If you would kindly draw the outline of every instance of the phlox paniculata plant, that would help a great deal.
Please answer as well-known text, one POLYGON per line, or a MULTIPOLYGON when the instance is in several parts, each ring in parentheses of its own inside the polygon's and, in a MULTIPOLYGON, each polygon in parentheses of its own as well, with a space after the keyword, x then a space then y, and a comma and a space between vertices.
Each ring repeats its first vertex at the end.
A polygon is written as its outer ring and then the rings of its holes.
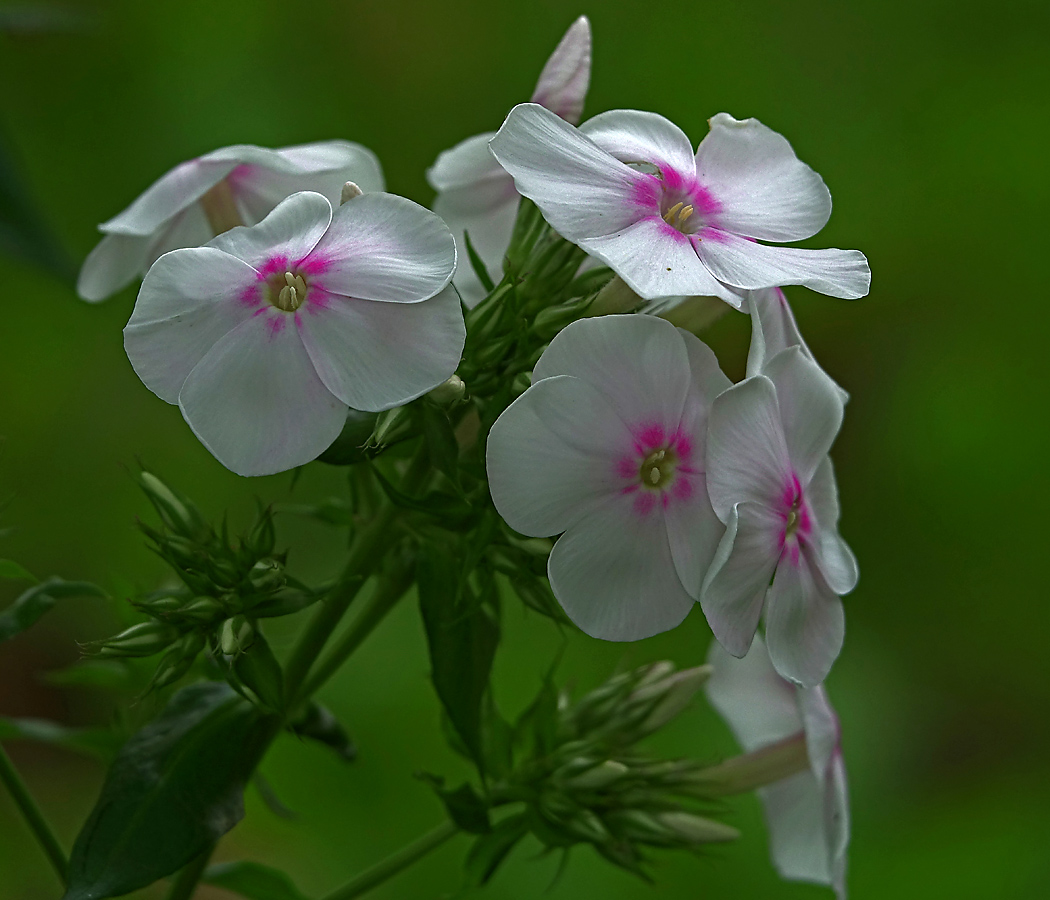
MULTIPOLYGON (((615 866, 651 878, 653 854, 740 839, 720 798, 757 789, 768 817, 774 866, 786 878, 818 882, 844 896, 849 805, 838 724, 823 684, 844 642, 844 596, 857 584, 857 561, 838 531, 839 505, 830 455, 848 399, 804 341, 781 286, 794 284, 847 300, 867 294, 871 273, 860 251, 786 246, 819 233, 831 213, 830 191, 783 137, 759 121, 717 113, 696 149, 677 125, 650 111, 612 110, 581 121, 591 68, 591 25, 580 17, 542 70, 530 102, 513 107, 501 127, 441 153, 427 175, 438 193, 432 210, 386 191, 375 154, 345 140, 271 150, 241 144, 178 165, 102 228, 105 236, 85 262, 78 290, 94 302, 143 277, 123 340, 133 370, 153 394, 178 408, 193 434, 225 466, 242 477, 278 473, 318 462, 346 470, 347 494, 318 505, 263 505, 244 535, 206 520, 191 500, 147 470, 136 475, 161 521, 140 526, 173 577, 125 606, 126 629, 84 648, 88 665, 123 666, 130 696, 159 698, 157 716, 133 724, 68 859, 40 820, 29 817, 73 900, 115 897, 174 874, 173 898, 189 898, 202 879, 250 897, 260 878, 287 885, 287 876, 252 861, 206 868, 215 844, 243 815, 241 795, 267 749, 285 733, 320 742, 347 761, 356 755, 346 730, 317 700, 319 690, 405 595, 417 595, 444 732, 478 776, 457 785, 436 774, 422 779, 442 800, 448 819, 394 858, 336 888, 326 900, 357 898, 458 833, 472 837, 463 872, 468 886, 487 883, 526 835, 563 854, 588 844, 615 866), (561 628, 620 643, 707 621, 713 636, 705 666, 653 661, 580 692, 556 685, 557 665, 546 671, 534 701, 513 717, 502 709, 490 678, 511 604, 521 603, 561 628), (744 754, 718 763, 703 746, 683 759, 660 758, 644 742, 687 708, 702 689, 738 739, 744 754), (305 515, 347 534, 348 548, 333 581, 311 584, 294 574, 273 522, 284 515, 305 515), (752 334, 745 379, 734 385, 701 332, 718 313, 750 315, 752 334), (301 614, 303 621, 290 653, 277 653, 266 638, 267 619, 301 614)), ((63 596, 100 589, 53 580, 35 585, 0 616, 0 640, 26 627, 63 596)))

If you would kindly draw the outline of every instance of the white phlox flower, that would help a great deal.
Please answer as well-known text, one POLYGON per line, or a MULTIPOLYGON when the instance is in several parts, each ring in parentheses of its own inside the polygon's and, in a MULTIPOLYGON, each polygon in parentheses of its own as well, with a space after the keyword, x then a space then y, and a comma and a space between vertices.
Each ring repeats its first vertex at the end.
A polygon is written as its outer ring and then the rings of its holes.
POLYGON ((514 530, 533 536, 560 535, 549 557, 548 572, 554 593, 570 618, 589 635, 608 640, 637 640, 677 626, 690 611, 724 529, 711 508, 704 481, 704 437, 711 400, 730 385, 710 349, 697 338, 656 317, 620 315, 574 321, 555 337, 535 367, 533 384, 495 421, 487 442, 487 464, 491 494, 497 510, 514 530))
POLYGON ((153 262, 169 250, 203 245, 217 234, 236 226, 257 224, 281 201, 297 191, 316 191, 338 205, 342 185, 350 180, 367 192, 384 190, 384 182, 378 159, 369 149, 357 144, 339 140, 294 146, 276 150, 250 145, 229 146, 180 164, 159 179, 122 212, 98 227, 106 235, 87 257, 80 272, 77 289, 83 299, 94 302, 105 299, 148 271, 153 262))
POLYGON ((616 110, 594 116, 577 129, 535 103, 514 108, 489 146, 496 159, 513 177, 518 191, 535 202, 556 231, 611 267, 641 298, 716 296, 741 309, 744 291, 796 283, 833 296, 855 299, 867 293, 871 275, 865 256, 857 250, 816 250, 771 246, 758 241, 789 242, 816 235, 831 215, 831 196, 819 175, 797 158, 788 141, 753 118, 739 121, 722 112, 710 120, 710 131, 694 154, 687 136, 666 118, 651 112, 616 110))
POLYGON ((302 191, 283 200, 258 226, 233 228, 202 247, 176 250, 163 255, 148 271, 123 337, 132 366, 148 388, 169 403, 177 404, 197 437, 225 466, 242 475, 262 475, 289 469, 318 457, 340 433, 349 408, 368 411, 384 410, 414 399, 449 378, 457 367, 466 334, 461 307, 450 282, 457 260, 453 236, 435 214, 404 198, 379 192, 360 195, 336 209, 320 194, 302 191))
POLYGON ((713 641, 707 659, 713 671, 704 688, 711 703, 724 719, 745 752, 751 753, 784 741, 804 740, 811 768, 757 790, 763 806, 770 836, 771 854, 776 870, 786 879, 808 881, 832 886, 840 900, 845 900, 847 856, 850 826, 846 771, 840 747, 839 722, 823 687, 801 688, 777 676, 761 638, 757 636, 749 655, 738 660, 713 641))
POLYGON ((777 353, 755 374, 721 394, 712 404, 707 439, 707 484, 713 508, 727 529, 702 589, 700 603, 717 640, 735 657, 746 655, 765 607, 767 643, 774 666, 781 675, 808 687, 822 682, 840 651, 844 634, 844 617, 840 595, 852 590, 858 578, 856 559, 838 533, 839 504, 829 451, 843 419, 842 391, 797 344, 777 353))
MULTIPOLYGON (((468 260, 463 234, 469 232, 470 239, 494 283, 502 277, 502 260, 510 240, 520 200, 512 179, 495 160, 487 147, 496 132, 487 132, 469 138, 441 153, 427 173, 428 182, 438 192, 433 210, 443 218, 455 234, 461 262, 454 281, 469 307, 478 303, 486 293, 468 260)), ((581 16, 570 27, 545 65, 531 99, 569 122, 579 122, 590 80, 592 43, 590 25, 586 16, 581 16)))

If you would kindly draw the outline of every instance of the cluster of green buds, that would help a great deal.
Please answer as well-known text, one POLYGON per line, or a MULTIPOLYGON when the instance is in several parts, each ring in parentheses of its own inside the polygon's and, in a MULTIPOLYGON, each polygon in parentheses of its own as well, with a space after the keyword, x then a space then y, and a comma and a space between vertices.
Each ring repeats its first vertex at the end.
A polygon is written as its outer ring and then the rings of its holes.
POLYGON ((492 753, 485 785, 479 790, 465 786, 453 791, 438 789, 451 815, 463 829, 478 833, 468 868, 477 884, 489 879, 513 844, 530 832, 551 849, 567 849, 579 844, 589 844, 610 861, 643 877, 650 848, 698 850, 709 844, 734 840, 740 833, 711 816, 720 808, 715 798, 728 793, 720 768, 685 759, 657 759, 640 752, 635 745, 663 727, 686 708, 711 674, 707 666, 678 671, 671 662, 659 662, 616 676, 577 701, 547 684, 514 726, 503 723, 508 733, 504 765, 492 753), (508 814, 495 821, 505 807, 508 814))
POLYGON ((136 477, 164 525, 159 530, 139 522, 154 551, 168 563, 178 578, 177 585, 131 600, 132 605, 150 618, 108 639, 87 645, 87 650, 101 657, 145 657, 163 653, 149 689, 165 688, 184 676, 204 649, 219 663, 231 684, 261 705, 273 707, 280 703, 280 671, 257 626, 257 619, 294 613, 316 601, 317 594, 288 576, 285 570, 285 555, 274 552, 276 539, 272 510, 260 509, 245 538, 231 540, 225 525, 218 531, 208 524, 194 503, 145 470, 136 477))

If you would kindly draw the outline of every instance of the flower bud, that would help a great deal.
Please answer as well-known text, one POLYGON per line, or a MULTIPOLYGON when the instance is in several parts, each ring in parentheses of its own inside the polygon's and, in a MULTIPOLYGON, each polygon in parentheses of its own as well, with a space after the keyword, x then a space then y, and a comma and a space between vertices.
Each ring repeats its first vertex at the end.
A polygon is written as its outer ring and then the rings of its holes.
POLYGON ((738 830, 719 822, 696 815, 686 811, 667 811, 654 814, 654 818, 659 825, 667 829, 680 840, 689 844, 698 844, 729 841, 738 839, 741 835, 738 830))
POLYGON ((271 558, 258 560, 249 572, 249 581, 254 589, 261 593, 273 592, 283 587, 287 580, 283 568, 279 562, 271 558))
POLYGON ((234 656, 248 649, 255 640, 255 630, 253 624, 243 614, 228 619, 223 622, 220 631, 220 647, 223 654, 229 656, 234 656))
POLYGON ((224 605, 211 596, 199 596, 194 598, 180 610, 181 617, 192 622, 200 624, 208 624, 221 617, 226 613, 224 605))
POLYGON ((206 535, 209 529, 196 507, 188 500, 181 498, 158 478, 150 472, 142 471, 138 477, 138 482, 157 511, 165 525, 171 530, 188 538, 199 539, 206 535))
POLYGON ((426 396, 435 404, 442 407, 449 407, 461 400, 466 392, 466 385, 458 375, 453 374, 447 380, 430 391, 426 396))
POLYGON ((341 192, 340 205, 344 204, 362 195, 363 191, 356 183, 349 181, 342 186, 341 192))
POLYGON ((681 713, 689 704, 711 675, 711 667, 705 665, 682 671, 640 688, 631 695, 630 701, 634 703, 646 702, 651 699, 656 701, 648 715, 637 728, 636 732, 640 737, 654 733, 681 713))
POLYGON ((627 766, 620 762, 612 760, 606 760, 573 777, 565 782, 566 789, 573 791, 600 791, 610 786, 628 775, 630 770, 627 766))
POLYGON ((193 663, 195 656, 187 656, 178 648, 172 648, 161 660, 146 690, 159 689, 169 686, 185 675, 193 663))
POLYGON ((239 584, 242 578, 242 570, 229 559, 218 558, 210 561, 208 573, 214 583, 225 588, 232 588, 239 584))
POLYGON ((179 636, 179 632, 171 626, 158 621, 151 621, 132 626, 114 637, 92 644, 98 656, 105 658, 118 657, 145 657, 157 653, 171 645, 179 636))
POLYGON ((729 305, 719 298, 698 296, 686 298, 682 301, 657 310, 652 313, 693 334, 697 334, 709 326, 729 310, 729 305))

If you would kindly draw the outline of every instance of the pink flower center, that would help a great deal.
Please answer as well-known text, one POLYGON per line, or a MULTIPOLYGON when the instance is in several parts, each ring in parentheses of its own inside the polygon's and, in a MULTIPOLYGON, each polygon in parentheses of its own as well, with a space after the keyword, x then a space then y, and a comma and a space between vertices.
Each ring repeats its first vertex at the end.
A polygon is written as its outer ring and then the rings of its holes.
POLYGON ((647 515, 659 504, 666 509, 673 500, 684 501, 693 495, 692 477, 699 473, 691 464, 694 451, 690 438, 679 431, 669 433, 662 425, 645 425, 635 430, 631 450, 617 461, 616 474, 624 483, 620 493, 634 495, 633 507, 640 516, 647 515))
POLYGON ((798 477, 793 474, 790 483, 786 486, 782 499, 781 515, 784 522, 782 535, 780 540, 782 551, 794 564, 798 563, 802 546, 812 532, 812 521, 798 477))
POLYGON ((653 173, 646 173, 649 177, 636 188, 636 201, 651 214, 654 208, 662 220, 677 232, 689 236, 695 235, 712 225, 714 217, 721 211, 721 205, 695 177, 683 175, 672 167, 658 167, 653 173))

